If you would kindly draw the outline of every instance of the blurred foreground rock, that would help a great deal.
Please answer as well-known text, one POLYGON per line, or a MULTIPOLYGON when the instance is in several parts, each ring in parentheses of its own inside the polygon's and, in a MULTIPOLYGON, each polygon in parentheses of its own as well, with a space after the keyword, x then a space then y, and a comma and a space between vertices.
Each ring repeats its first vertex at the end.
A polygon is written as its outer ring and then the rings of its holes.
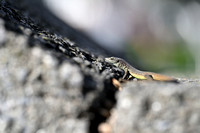
POLYGON ((65 62, 59 65, 57 60, 52 56, 50 52, 45 51, 38 47, 28 48, 27 43, 27 38, 21 35, 17 35, 10 32, 6 32, 7 38, 5 46, 0 49, 0 68, 1 72, 0 77, 0 96, 1 102, 0 106, 1 112, 0 128, 1 132, 36 132, 40 131, 51 132, 60 132, 65 131, 85 132, 88 125, 88 120, 83 118, 84 119, 77 120, 76 118, 87 105, 83 100, 82 93, 83 76, 80 72, 80 69, 75 65, 65 62))
POLYGON ((118 104, 117 102, 116 108, 112 110, 112 115, 109 121, 113 133, 174 133, 195 133, 200 132, 200 95, 199 97, 200 91, 200 82, 186 83, 178 84, 168 83, 146 82, 130 82, 124 86, 122 91, 118 93, 117 98, 118 104))

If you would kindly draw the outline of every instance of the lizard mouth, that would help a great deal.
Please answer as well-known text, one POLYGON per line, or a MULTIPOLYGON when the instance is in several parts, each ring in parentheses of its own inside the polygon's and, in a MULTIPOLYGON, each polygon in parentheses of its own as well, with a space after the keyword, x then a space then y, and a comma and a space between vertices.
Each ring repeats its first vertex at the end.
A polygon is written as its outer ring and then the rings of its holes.
POLYGON ((109 58, 105 58, 105 61, 109 63, 111 63, 112 60, 109 58))

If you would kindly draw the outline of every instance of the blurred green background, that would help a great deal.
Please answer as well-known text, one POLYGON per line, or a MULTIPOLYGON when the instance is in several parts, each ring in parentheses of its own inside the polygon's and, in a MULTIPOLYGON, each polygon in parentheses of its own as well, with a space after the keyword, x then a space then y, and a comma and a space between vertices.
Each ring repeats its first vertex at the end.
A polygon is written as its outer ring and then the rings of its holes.
POLYGON ((62 0, 58 1, 54 0, 43 0, 46 6, 56 15, 61 19, 75 28, 82 31, 107 49, 115 53, 119 53, 119 56, 126 58, 130 63, 141 69, 146 70, 165 73, 182 76, 183 77, 199 77, 198 74, 200 71, 200 63, 199 59, 200 55, 199 51, 200 49, 200 6, 199 1, 189 0, 145 0, 94 0, 62 0))

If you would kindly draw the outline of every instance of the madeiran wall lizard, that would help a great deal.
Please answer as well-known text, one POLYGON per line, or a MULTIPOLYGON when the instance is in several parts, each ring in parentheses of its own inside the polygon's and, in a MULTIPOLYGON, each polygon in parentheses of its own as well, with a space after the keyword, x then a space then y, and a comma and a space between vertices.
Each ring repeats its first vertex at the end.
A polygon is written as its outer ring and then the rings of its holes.
POLYGON ((124 79, 127 75, 129 72, 130 76, 131 76, 137 79, 145 80, 149 80, 166 81, 173 82, 177 82, 179 81, 175 78, 173 78, 169 76, 159 74, 151 72, 141 71, 133 67, 124 60, 120 58, 114 57, 107 57, 109 58, 105 58, 105 60, 106 62, 111 64, 123 70, 124 70, 124 74, 122 78, 124 79))

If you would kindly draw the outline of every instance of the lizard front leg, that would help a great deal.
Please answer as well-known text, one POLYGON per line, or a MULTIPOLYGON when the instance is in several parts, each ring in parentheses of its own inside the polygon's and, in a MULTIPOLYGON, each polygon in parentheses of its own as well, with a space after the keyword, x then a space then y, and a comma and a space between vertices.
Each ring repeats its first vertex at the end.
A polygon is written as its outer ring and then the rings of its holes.
POLYGON ((125 79, 126 75, 127 77, 128 72, 125 68, 124 73, 124 74, 122 78, 125 79))

